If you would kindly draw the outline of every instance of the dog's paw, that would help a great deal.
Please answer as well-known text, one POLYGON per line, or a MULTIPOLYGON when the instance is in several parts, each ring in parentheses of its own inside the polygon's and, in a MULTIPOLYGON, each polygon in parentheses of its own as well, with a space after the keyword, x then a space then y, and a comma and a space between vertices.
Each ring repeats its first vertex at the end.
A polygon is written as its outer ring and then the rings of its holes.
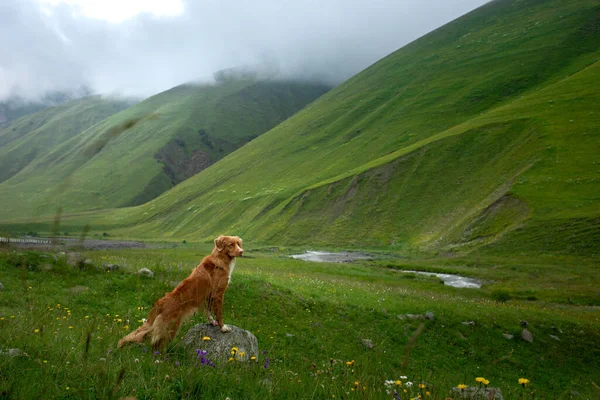
POLYGON ((224 325, 220 329, 222 333, 227 333, 232 331, 232 328, 230 326, 224 325))
POLYGON ((209 323, 213 326, 217 326, 219 325, 217 321, 213 318, 211 318, 213 317, 209 318, 209 323))

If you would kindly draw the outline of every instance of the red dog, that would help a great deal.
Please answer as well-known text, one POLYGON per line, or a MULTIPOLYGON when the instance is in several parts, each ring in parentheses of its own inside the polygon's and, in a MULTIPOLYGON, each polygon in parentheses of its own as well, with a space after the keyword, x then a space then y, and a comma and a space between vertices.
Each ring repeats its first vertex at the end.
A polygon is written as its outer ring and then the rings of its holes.
POLYGON ((147 319, 141 327, 122 338, 118 343, 119 348, 129 343, 135 342, 140 343, 145 339, 146 335, 151 334, 151 340, 153 348, 159 348, 165 346, 174 338, 182 320, 196 313, 200 308, 204 308, 205 314, 213 326, 219 325, 222 333, 231 332, 231 327, 223 324, 222 314, 224 293, 228 286, 235 265, 236 257, 243 255, 242 239, 236 236, 220 236, 214 240, 215 246, 211 254, 205 257, 202 261, 192 272, 189 277, 184 280, 172 291, 156 302, 150 311, 147 319), (212 316, 211 312, 215 314, 216 322, 212 316))

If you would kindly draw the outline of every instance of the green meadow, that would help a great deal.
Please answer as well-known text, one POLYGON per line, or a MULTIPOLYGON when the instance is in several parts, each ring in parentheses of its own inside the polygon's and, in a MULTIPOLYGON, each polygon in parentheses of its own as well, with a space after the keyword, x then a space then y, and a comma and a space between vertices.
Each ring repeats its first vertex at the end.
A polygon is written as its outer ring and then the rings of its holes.
POLYGON ((108 262, 121 266, 116 272, 102 272, 92 267, 80 271, 44 253, 5 247, 0 254, 0 275, 5 289, 0 294, 0 335, 3 349, 18 348, 28 355, 14 358, 0 356, 0 386, 3 398, 212 398, 219 399, 346 398, 460 398, 450 392, 457 385, 477 386, 478 376, 489 380, 489 386, 501 389, 505 399, 532 398, 589 399, 598 397, 600 322, 597 307, 600 301, 595 263, 578 261, 576 273, 571 259, 514 259, 510 263, 487 257, 452 259, 401 258, 397 255, 373 252, 373 260, 348 264, 312 263, 287 257, 301 249, 275 248, 252 248, 251 240, 245 242, 247 256, 239 259, 225 299, 225 322, 253 332, 258 337, 260 353, 256 362, 227 361, 212 368, 178 346, 179 340, 192 325, 205 322, 203 316, 194 316, 180 330, 176 339, 161 353, 155 354, 148 344, 116 349, 118 339, 141 324, 153 302, 186 276, 212 246, 208 244, 172 244, 159 248, 85 251, 97 267, 108 262), (443 285, 438 278, 398 272, 398 269, 457 273, 484 281, 482 289, 461 289, 443 285), (521 338, 521 321, 527 321, 534 342, 530 343, 521 338), (407 319, 400 315, 433 313, 433 320, 407 319), (144 266, 154 271, 154 278, 140 277, 135 272, 144 266), (373 348, 366 347, 362 340, 371 340, 373 348), (526 386, 519 385, 519 379, 530 380, 526 386))

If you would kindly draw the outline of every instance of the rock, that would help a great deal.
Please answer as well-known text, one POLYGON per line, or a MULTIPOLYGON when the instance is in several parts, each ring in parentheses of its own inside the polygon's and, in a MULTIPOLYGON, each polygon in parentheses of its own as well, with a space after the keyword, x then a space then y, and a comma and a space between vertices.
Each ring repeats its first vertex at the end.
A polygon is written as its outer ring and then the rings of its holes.
POLYGON ((528 330, 527 329, 523 329, 521 335, 523 339, 524 340, 530 343, 534 342, 533 341, 533 337, 532 333, 528 330))
POLYGON ((45 272, 48 272, 53 270, 53 265, 48 263, 47 263, 40 265, 40 269, 45 272))
POLYGON ((66 254, 66 260, 67 264, 75 268, 83 269, 84 265, 85 257, 80 253, 72 252, 66 254))
POLYGON ((12 349, 4 350, 0 350, 0 356, 4 356, 12 358, 19 357, 27 357, 28 355, 20 349, 16 348, 10 348, 12 349))
POLYGON ((370 339, 361 339, 362 344, 368 349, 373 349, 375 347, 373 343, 370 339))
POLYGON ((514 337, 514 335, 506 333, 503 333, 504 338, 509 339, 507 340, 512 340, 514 337))
POLYGON ((425 314, 425 318, 431 321, 434 321, 434 314, 432 312, 428 311, 425 314))
POLYGON ((399 317, 397 318, 404 320, 406 319, 406 316, 401 314, 396 316, 399 317))
POLYGON ((250 332, 235 326, 229 325, 232 331, 228 333, 221 333, 219 326, 215 327, 207 323, 205 324, 198 324, 191 328, 181 341, 179 345, 185 348, 187 352, 194 355, 194 357, 198 357, 197 350, 206 351, 206 357, 213 362, 226 362, 232 356, 231 352, 234 347, 238 349, 237 354, 233 357, 238 361, 244 361, 248 360, 253 356, 259 357, 258 341, 256 337, 250 332), (204 340, 202 339, 209 336, 210 340, 204 340))
POLYGON ((102 270, 109 272, 114 272, 118 270, 120 268, 119 265, 113 264, 103 264, 101 268, 102 268, 102 270))
POLYGON ((523 328, 527 328, 529 324, 528 323, 526 320, 522 320, 521 319, 520 324, 523 328))
POLYGON ((79 286, 75 286, 68 289, 69 294, 79 294, 85 292, 89 288, 84 286, 78 285, 79 286))
POLYGON ((560 338, 554 335, 550 334, 549 336, 553 339, 557 341, 560 341, 560 338))
POLYGON ((5 289, 4 285, 0 282, 0 291, 4 291, 5 289))
POLYGON ((84 267, 89 268, 93 266, 93 262, 92 259, 85 259, 83 263, 84 267))
POLYGON ((484 400, 504 400, 500 389, 492 387, 485 388, 479 387, 468 387, 462 390, 456 387, 452 387, 450 397, 455 399, 484 400))
POLYGON ((462 324, 468 326, 474 326, 476 325, 475 321, 463 321, 462 324))
POLYGON ((143 276, 149 277, 153 277, 154 273, 149 269, 147 268, 141 268, 137 273, 138 275, 143 276))

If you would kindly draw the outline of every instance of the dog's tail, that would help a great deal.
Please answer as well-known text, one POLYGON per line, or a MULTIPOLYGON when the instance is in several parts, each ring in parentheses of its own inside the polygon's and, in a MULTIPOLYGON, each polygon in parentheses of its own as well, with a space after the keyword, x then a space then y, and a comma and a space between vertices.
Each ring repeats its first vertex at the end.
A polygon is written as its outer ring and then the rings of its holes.
POLYGON ((152 329, 152 325, 147 320, 143 325, 134 331, 130 333, 118 341, 118 348, 121 348, 126 345, 130 343, 139 343, 143 342, 146 336, 152 329))
POLYGON ((161 307, 154 306, 150 311, 148 315, 148 319, 139 328, 120 339, 117 346, 120 348, 130 343, 142 343, 148 334, 152 332, 154 323, 157 317, 161 310, 161 307))

